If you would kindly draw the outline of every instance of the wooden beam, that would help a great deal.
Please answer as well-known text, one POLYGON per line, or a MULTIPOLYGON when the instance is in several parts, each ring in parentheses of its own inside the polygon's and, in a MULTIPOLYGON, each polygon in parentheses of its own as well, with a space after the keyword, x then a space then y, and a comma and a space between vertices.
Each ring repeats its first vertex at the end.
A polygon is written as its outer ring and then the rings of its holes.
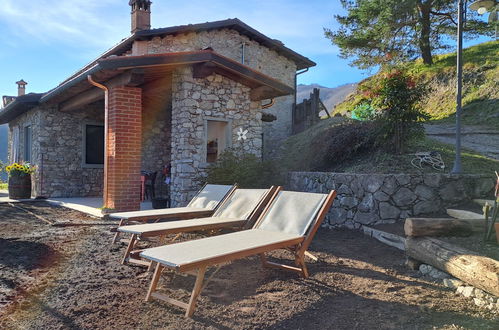
MULTIPOLYGON (((61 103, 58 109, 63 112, 69 112, 74 110, 79 109, 87 105, 100 100, 104 98, 104 91, 96 87, 92 87, 85 91, 80 93, 69 99, 61 103)), ((103 84, 109 88, 117 86, 122 86, 135 87, 140 85, 144 83, 144 69, 136 69, 134 70, 130 70, 110 80, 103 84)))
POLYGON ((470 236, 474 232, 484 231, 485 226, 485 220, 481 219, 462 219, 440 218, 406 218, 404 226, 405 234, 408 236, 470 236))
POLYGON ((267 86, 261 86, 251 90, 250 95, 250 99, 253 101, 258 101, 266 99, 272 98, 272 94, 276 92, 271 88, 267 86))
POLYGON ((448 215, 454 218, 461 219, 484 219, 484 215, 470 211, 454 209, 447 209, 446 211, 448 215))
POLYGON ((205 78, 211 75, 215 72, 216 66, 214 63, 208 62, 203 62, 205 63, 201 63, 195 64, 193 66, 193 78, 205 78))

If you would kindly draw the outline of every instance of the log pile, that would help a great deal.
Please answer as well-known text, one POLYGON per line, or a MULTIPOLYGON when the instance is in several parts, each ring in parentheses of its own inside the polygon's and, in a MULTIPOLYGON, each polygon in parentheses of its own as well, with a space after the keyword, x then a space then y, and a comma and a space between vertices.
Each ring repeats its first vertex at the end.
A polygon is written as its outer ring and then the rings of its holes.
POLYGON ((459 279, 475 287, 499 297, 499 261, 451 244, 430 236, 469 236, 474 232, 485 231, 485 225, 484 216, 473 212, 450 209, 446 212, 454 218, 409 218, 405 220, 404 230, 407 237, 405 244, 406 253, 408 257, 446 272, 459 279))
POLYGON ((406 239, 406 253, 410 257, 435 267, 450 274, 459 279, 496 296, 499 296, 499 261, 478 254, 468 250, 442 241, 431 237, 410 237, 406 239))

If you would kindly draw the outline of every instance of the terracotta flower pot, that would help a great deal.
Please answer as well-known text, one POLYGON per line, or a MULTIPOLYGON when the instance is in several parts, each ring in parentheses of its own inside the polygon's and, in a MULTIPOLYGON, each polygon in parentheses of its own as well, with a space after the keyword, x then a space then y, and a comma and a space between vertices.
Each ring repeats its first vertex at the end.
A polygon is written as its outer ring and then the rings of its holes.
POLYGON ((12 175, 14 176, 9 176, 8 181, 8 190, 10 199, 29 199, 31 196, 31 175, 12 175))

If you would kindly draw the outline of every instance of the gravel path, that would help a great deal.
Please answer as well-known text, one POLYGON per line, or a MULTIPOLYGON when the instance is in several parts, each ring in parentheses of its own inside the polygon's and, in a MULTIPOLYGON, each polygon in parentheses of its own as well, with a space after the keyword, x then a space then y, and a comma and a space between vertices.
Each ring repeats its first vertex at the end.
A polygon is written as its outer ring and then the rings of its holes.
MULTIPOLYGON (((481 126, 463 126, 462 133, 462 147, 473 150, 483 155, 493 159, 499 160, 499 131, 481 126)), ((430 138, 446 144, 455 144, 455 126, 451 124, 439 125, 435 125, 425 125, 426 134, 430 138)))

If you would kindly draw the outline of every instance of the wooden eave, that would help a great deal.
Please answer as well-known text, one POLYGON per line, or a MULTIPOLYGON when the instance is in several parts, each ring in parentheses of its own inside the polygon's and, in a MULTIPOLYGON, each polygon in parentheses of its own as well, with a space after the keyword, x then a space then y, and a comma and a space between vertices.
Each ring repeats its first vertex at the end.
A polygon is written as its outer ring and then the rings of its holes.
POLYGON ((134 79, 134 86, 136 86, 156 80, 172 72, 175 68, 183 66, 193 66, 193 78, 204 78, 212 74, 216 73, 229 78, 251 88, 251 100, 256 101, 292 94, 294 89, 279 81, 238 62, 209 50, 186 52, 132 56, 109 57, 98 61, 95 66, 59 86, 42 97, 41 101, 53 104, 70 103, 70 106, 62 106, 69 109, 75 108, 74 104, 81 106, 103 98, 103 93, 88 82, 87 76, 91 74, 94 80, 107 86, 120 83, 127 85, 131 79, 121 79, 123 75, 140 72, 142 79, 134 79), (82 100, 73 100, 78 97, 82 100))

